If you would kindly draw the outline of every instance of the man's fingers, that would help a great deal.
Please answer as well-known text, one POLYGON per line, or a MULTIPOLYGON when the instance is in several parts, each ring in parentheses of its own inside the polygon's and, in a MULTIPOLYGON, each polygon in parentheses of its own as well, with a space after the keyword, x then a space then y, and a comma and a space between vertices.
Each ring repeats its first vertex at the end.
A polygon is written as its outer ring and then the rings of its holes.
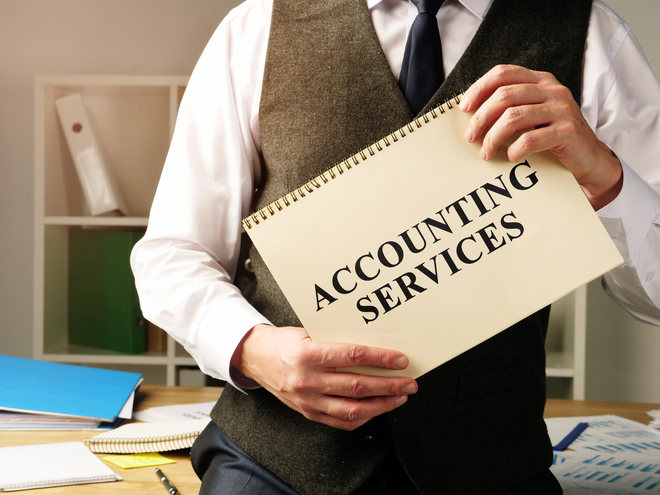
POLYGON ((531 85, 525 84, 517 86, 504 86, 497 89, 494 94, 477 109, 471 118, 466 131, 466 138, 472 142, 480 140, 489 128, 502 119, 508 121, 512 116, 515 120, 516 115, 506 113, 514 109, 524 115, 523 110, 529 109, 531 105, 540 104, 545 101, 546 96, 537 85, 531 85))
MULTIPOLYGON (((489 159, 517 133, 522 131, 529 132, 534 132, 535 129, 544 128, 553 124, 553 120, 560 117, 557 112, 553 111, 548 105, 525 105, 521 106, 508 108, 492 126, 487 130, 483 140, 480 156, 484 159, 489 159)), ((537 146, 528 146, 533 145, 534 141, 531 136, 527 136, 521 141, 527 144, 526 148, 528 153, 544 150, 550 148, 539 147, 540 142, 536 141, 537 146)))
POLYGON ((329 395, 356 398, 364 398, 380 396, 398 396, 412 394, 416 393, 418 388, 417 384, 413 379, 404 377, 384 377, 340 372, 325 374, 325 386, 321 393, 329 395))
POLYGON ((460 108, 465 111, 472 111, 477 108, 495 92, 500 87, 515 84, 537 83, 544 74, 518 66, 512 65, 499 65, 494 67, 470 86, 461 99, 460 108))
POLYGON ((301 408, 304 415, 309 419, 321 422, 335 428, 347 430, 353 430, 362 425, 374 417, 390 411, 404 404, 407 400, 407 396, 382 397, 375 397, 363 400, 359 400, 328 396, 321 397, 314 401, 314 407, 307 410, 301 408))
POLYGON ((320 344, 318 356, 319 360, 318 364, 328 368, 342 368, 360 366, 374 367, 387 369, 398 370, 405 369, 408 365, 408 358, 403 354, 397 351, 375 347, 351 344, 320 344))

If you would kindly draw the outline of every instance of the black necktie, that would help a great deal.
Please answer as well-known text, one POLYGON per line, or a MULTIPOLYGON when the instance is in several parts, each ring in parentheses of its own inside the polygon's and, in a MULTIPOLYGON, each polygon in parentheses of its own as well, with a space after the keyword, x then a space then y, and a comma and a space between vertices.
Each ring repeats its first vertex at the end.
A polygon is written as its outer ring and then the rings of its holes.
POLYGON ((436 16, 443 0, 411 0, 418 10, 418 14, 411 27, 405 48, 403 61, 399 81, 399 85, 405 96, 414 114, 418 113, 435 93, 444 79, 441 43, 436 16))

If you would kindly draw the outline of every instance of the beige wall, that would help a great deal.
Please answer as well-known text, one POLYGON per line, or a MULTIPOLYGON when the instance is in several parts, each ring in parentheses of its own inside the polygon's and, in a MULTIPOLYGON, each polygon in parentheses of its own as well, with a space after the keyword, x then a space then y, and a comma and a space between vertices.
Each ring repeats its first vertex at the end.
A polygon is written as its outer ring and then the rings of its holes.
MULTIPOLYGON (((30 357, 32 349, 32 238, 33 202, 32 182, 33 138, 33 76, 39 74, 187 74, 219 21, 237 0, 0 0, 0 313, 0 353, 30 357)), ((587 365, 587 394, 589 398, 644 400, 660 402, 660 358, 660 330, 635 322, 601 294, 596 285, 589 294, 596 307, 589 314, 587 365)), ((657 26, 660 3, 656 0, 607 0, 609 4, 631 24, 656 71, 660 74, 660 39, 657 26)))
POLYGON ((0 353, 30 357, 32 350, 32 323, 33 121, 33 79, 36 74, 189 74, 209 37, 231 6, 237 4, 239 0, 0 0, 0 312, 0 353))
MULTIPOLYGON (((586 399, 620 400, 660 402, 660 328, 640 323, 631 317, 608 298, 597 283, 592 283, 589 287, 588 297, 590 309, 587 318, 586 395, 586 399)), ((657 22, 660 17, 660 3, 656 0, 606 0, 607 4, 620 14, 631 26, 642 46, 656 74, 660 74, 660 33, 658 29, 657 22)))

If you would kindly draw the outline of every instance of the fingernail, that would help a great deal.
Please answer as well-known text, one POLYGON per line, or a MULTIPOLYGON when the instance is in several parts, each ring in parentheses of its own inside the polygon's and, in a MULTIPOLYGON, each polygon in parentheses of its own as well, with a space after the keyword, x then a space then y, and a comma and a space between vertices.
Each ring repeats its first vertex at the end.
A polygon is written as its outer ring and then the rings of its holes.
POLYGON ((409 383, 404 386, 403 391, 406 394, 413 394, 417 392, 417 386, 413 383, 409 383))
POLYGON ((465 138, 470 142, 474 141, 474 134, 473 130, 469 127, 468 127, 465 132, 465 138))
POLYGON ((468 99, 464 96, 463 96, 459 104, 459 108, 464 111, 467 111, 469 108, 469 103, 468 99))
POLYGON ((483 160, 488 160, 489 157, 488 156, 486 152, 483 148, 481 148, 479 153, 479 157, 483 160))
POLYGON ((398 369, 403 369, 407 368, 408 364, 408 361, 406 357, 400 356, 395 359, 394 364, 395 368, 398 369))
POLYGON ((397 398, 395 403, 397 407, 400 406, 406 402, 408 398, 405 394, 404 396, 400 396, 397 398))

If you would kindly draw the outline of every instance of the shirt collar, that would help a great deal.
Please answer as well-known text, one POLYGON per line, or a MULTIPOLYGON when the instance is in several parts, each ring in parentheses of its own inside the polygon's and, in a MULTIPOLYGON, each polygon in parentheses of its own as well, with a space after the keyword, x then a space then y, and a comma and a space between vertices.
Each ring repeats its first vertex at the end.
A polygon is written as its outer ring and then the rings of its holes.
MULTIPOLYGON (((464 7, 481 20, 483 19, 491 4, 493 0, 458 0, 464 7)), ((385 0, 367 0, 367 5, 370 10, 377 6, 385 0)))

